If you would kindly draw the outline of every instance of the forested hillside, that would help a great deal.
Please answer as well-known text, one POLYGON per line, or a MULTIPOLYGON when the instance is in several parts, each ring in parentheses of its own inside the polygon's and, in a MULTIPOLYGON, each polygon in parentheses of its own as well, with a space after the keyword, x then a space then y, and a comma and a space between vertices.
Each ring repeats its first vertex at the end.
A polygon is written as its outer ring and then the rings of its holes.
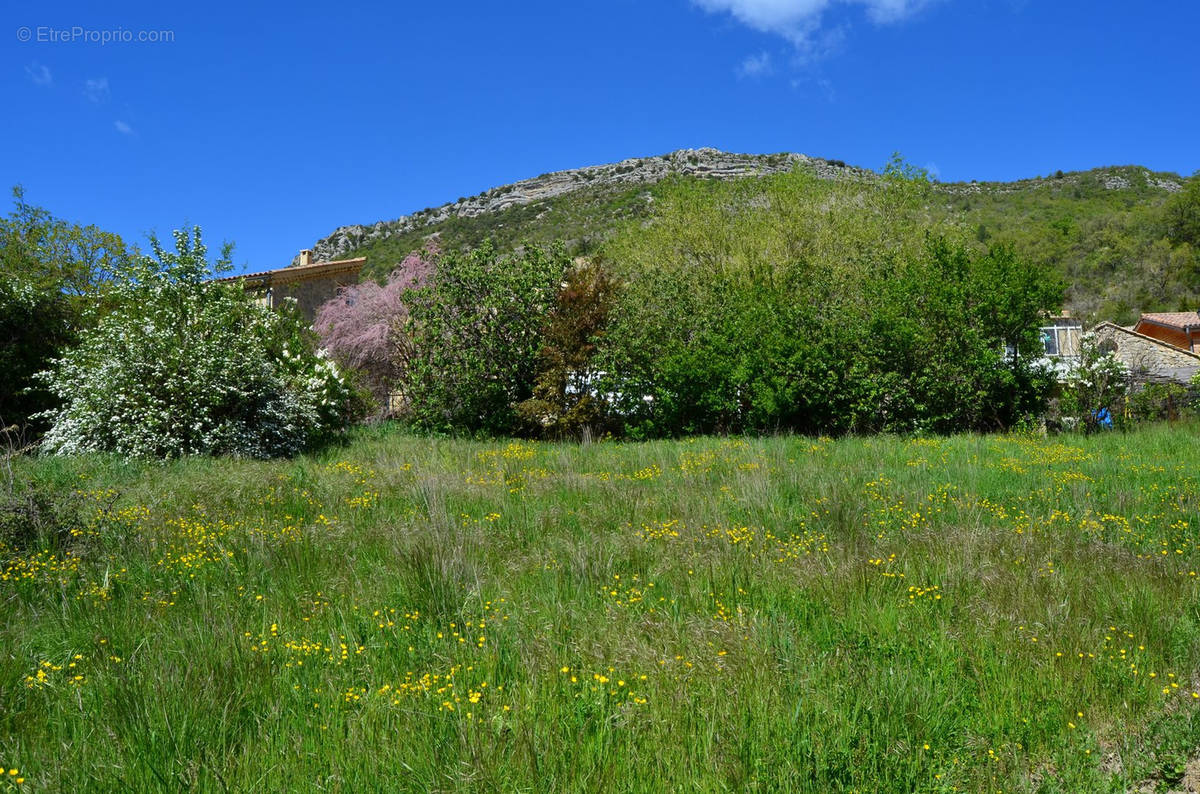
MULTIPOLYGON (((1066 307, 1086 319, 1130 322, 1142 311, 1191 309, 1200 303, 1200 185, 1197 180, 1131 165, 1056 174, 1013 182, 934 183, 927 211, 935 220, 964 226, 981 247, 1009 242, 1023 258, 1052 265, 1067 283, 1066 307)), ((595 251, 626 224, 648 220, 651 208, 677 180, 752 180, 798 168, 823 178, 856 182, 866 191, 879 189, 878 174, 834 160, 815 159, 796 154, 736 155, 702 148, 545 175, 390 221, 341 228, 313 246, 319 258, 367 255, 366 277, 381 278, 432 235, 438 235, 443 249, 469 248, 491 238, 501 250, 527 243, 564 242, 575 255, 595 251)))
POLYGON ((940 186, 947 199, 942 211, 970 225, 977 240, 984 243, 1009 242, 1026 258, 1052 265, 1068 283, 1067 307, 1089 320, 1109 319, 1123 323, 1133 322, 1139 312, 1194 309, 1200 301, 1200 266, 1196 217, 1200 209, 1200 184, 1195 177, 1187 181, 1174 174, 1151 172, 1144 168, 1129 166, 1097 169, 1009 183, 957 184, 940 186))

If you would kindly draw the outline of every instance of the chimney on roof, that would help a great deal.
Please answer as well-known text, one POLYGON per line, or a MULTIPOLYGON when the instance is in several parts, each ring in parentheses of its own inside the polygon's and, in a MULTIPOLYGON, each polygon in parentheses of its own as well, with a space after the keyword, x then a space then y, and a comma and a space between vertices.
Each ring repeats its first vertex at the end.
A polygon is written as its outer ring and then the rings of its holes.
POLYGON ((299 256, 299 266, 304 266, 312 264, 312 253, 310 249, 301 249, 299 256))

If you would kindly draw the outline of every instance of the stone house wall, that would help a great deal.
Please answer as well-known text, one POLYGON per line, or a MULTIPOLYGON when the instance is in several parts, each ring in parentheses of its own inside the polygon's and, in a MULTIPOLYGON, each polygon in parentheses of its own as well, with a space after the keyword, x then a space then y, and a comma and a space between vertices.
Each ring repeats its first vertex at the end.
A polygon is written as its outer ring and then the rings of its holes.
POLYGON ((1126 366, 1135 381, 1150 382, 1162 382, 1171 381, 1186 384, 1200 369, 1200 356, 1135 331, 1105 321, 1092 330, 1102 350, 1111 350, 1116 358, 1126 366))
POLYGON ((289 298, 295 299, 302 315, 310 324, 314 321, 316 312, 322 304, 338 295, 340 290, 358 283, 360 271, 366 259, 362 258, 329 262, 311 263, 304 256, 302 265, 240 276, 226 277, 221 281, 241 281, 245 289, 253 293, 259 301, 272 308, 282 305, 289 298))
POLYGON ((353 273, 347 278, 345 274, 316 277, 290 283, 286 283, 271 287, 271 307, 278 306, 287 298, 295 298, 303 316, 311 324, 314 320, 317 309, 324 303, 337 295, 339 290, 358 282, 357 273, 353 273))

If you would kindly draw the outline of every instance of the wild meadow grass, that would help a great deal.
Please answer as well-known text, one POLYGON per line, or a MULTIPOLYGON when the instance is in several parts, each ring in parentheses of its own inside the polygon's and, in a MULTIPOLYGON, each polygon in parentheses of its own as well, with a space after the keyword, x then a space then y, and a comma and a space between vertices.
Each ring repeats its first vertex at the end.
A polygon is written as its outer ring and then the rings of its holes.
POLYGON ((160 466, 93 457, 19 460, 18 476, 83 501, 85 520, 72 531, 0 546, 0 791, 401 791, 1125 791, 1143 782, 1172 786, 1200 745, 1200 509, 1195 426, 1096 436, 813 439, 795 437, 588 445, 433 440, 366 428, 344 447, 293 461, 186 460, 160 466))

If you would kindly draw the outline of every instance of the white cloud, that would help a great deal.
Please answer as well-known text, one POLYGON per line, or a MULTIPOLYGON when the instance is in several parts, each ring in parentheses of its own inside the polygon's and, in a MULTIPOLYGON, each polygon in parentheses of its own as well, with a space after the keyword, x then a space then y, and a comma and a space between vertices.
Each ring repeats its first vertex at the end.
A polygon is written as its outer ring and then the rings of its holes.
POLYGON ((737 74, 742 77, 746 77, 750 78, 770 75, 773 71, 770 53, 764 51, 756 55, 751 55, 746 57, 739 66, 737 70, 737 74))
POLYGON ((790 79, 790 87, 795 91, 803 91, 810 96, 817 92, 827 103, 834 103, 836 99, 836 91, 832 82, 824 78, 816 78, 805 76, 801 76, 790 79))
POLYGON ((52 75, 47 66, 34 62, 25 67, 26 73, 35 85, 44 86, 48 86, 52 85, 53 81, 52 75))
POLYGON ((916 12, 925 4, 925 0, 859 0, 867 9, 868 16, 875 22, 881 24, 896 22, 916 12))
POLYGON ((114 124, 115 129, 122 134, 131 136, 135 134, 135 132, 129 124, 118 119, 114 124))
POLYGON ((817 32, 821 27, 823 14, 836 4, 863 6, 869 19, 878 24, 892 23, 907 17, 927 4, 931 0, 692 0, 697 6, 711 13, 728 13, 744 25, 761 32, 780 35, 802 50, 810 50, 817 32))
POLYGON ((108 79, 104 77, 85 80, 84 88, 84 94, 92 103, 100 103, 108 99, 110 92, 108 79))
POLYGON ((820 16, 831 0, 693 0, 699 7, 711 13, 729 13, 741 23, 761 32, 779 34, 797 44, 803 43, 818 23, 820 16))

